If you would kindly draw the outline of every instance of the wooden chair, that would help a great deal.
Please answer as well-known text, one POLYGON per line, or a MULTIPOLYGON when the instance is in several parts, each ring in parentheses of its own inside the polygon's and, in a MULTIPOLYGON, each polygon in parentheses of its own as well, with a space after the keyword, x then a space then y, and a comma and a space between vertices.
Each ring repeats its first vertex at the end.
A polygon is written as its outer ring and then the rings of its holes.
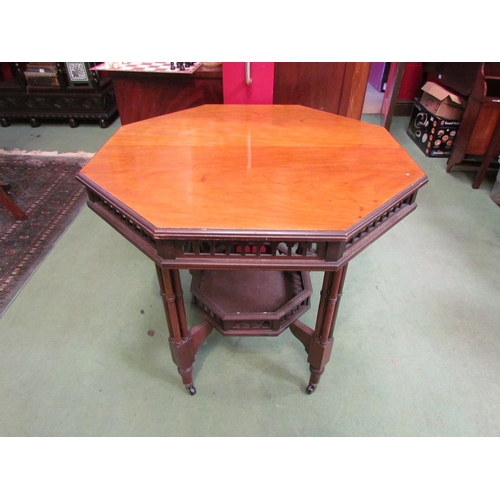
POLYGON ((0 182, 0 203, 6 207, 17 219, 22 220, 26 220, 28 217, 7 194, 11 187, 8 183, 0 182))

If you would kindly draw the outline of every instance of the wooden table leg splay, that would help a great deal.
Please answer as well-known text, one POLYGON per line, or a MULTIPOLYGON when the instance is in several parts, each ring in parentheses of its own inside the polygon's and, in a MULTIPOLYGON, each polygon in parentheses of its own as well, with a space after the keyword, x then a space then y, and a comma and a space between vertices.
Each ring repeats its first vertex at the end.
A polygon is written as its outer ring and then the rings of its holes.
MULTIPOLYGON (((178 269, 163 269, 157 265, 160 290, 163 301, 170 335, 169 342, 173 361, 177 366, 188 394, 195 395, 196 391, 193 380, 193 367, 196 354, 200 345, 212 332, 213 326, 205 320, 188 330, 186 318, 182 287, 178 269)), ((311 376, 306 390, 306 394, 311 394, 315 391, 325 367, 329 360, 334 341, 333 334, 347 269, 347 264, 336 272, 325 272, 318 311, 316 326, 314 330, 299 320, 294 321, 290 326, 290 330, 296 338, 302 342, 308 355, 307 360, 310 366, 311 376)))

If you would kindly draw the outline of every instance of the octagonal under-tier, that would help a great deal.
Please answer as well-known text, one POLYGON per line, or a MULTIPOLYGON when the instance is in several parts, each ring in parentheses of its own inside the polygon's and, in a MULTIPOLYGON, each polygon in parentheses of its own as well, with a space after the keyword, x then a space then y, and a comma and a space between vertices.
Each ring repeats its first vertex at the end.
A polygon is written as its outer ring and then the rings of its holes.
POLYGON ((265 235, 275 231, 298 235, 302 234, 345 235, 346 239, 367 221, 385 209, 404 192, 413 193, 428 180, 424 173, 386 130, 379 126, 297 105, 206 105, 122 126, 79 173, 80 181, 105 195, 107 201, 116 200, 129 213, 149 227, 156 238, 168 233, 170 238, 194 230, 221 237, 228 234, 265 235))
POLYGON ((191 292, 193 299, 193 307, 218 330, 225 335, 252 336, 275 336, 282 332, 310 308, 310 297, 312 293, 312 286, 308 272, 261 270, 201 270, 192 272, 191 292))

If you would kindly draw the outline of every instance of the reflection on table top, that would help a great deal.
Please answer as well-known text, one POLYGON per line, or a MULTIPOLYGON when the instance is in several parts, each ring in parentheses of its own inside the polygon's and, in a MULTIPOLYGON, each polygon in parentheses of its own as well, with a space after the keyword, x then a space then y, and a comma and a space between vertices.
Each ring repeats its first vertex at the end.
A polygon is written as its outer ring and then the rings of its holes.
POLYGON ((82 170, 81 175, 85 182, 127 207, 157 228, 260 231, 344 231, 406 192, 414 192, 428 180, 425 174, 390 134, 382 127, 300 106, 270 105, 207 105, 146 120, 121 127, 82 170))

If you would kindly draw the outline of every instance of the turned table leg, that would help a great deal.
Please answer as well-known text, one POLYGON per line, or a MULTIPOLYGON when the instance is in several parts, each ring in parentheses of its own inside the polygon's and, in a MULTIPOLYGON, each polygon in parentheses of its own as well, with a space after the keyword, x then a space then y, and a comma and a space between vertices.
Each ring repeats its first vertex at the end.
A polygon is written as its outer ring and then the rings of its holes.
POLYGON ((336 272, 325 272, 318 311, 316 326, 314 331, 298 320, 290 327, 293 334, 303 343, 307 353, 311 373, 309 383, 306 390, 307 395, 315 391, 325 367, 329 360, 334 341, 333 333, 338 311, 347 269, 347 264, 336 272))
MULTIPOLYGON (((204 321, 188 330, 180 275, 178 269, 169 269, 156 267, 170 335, 169 342, 173 361, 177 366, 183 382, 189 394, 194 395, 196 391, 193 381, 193 367, 198 347, 208 336, 212 330, 212 326, 208 321, 204 321)), ((325 272, 318 311, 316 325, 314 330, 297 319, 290 327, 291 331, 303 344, 308 355, 311 376, 305 393, 310 394, 314 392, 329 360, 333 344, 333 332, 337 316, 347 269, 346 265, 336 272, 325 272)))
POLYGON ((169 343, 173 361, 177 366, 180 375, 188 393, 192 395, 196 394, 196 389, 194 385, 192 375, 195 356, 199 346, 207 336, 211 333, 212 327, 206 320, 190 329, 188 329, 179 270, 175 269, 167 269, 156 266, 160 287, 160 293, 163 299, 167 322, 170 334, 169 343))

